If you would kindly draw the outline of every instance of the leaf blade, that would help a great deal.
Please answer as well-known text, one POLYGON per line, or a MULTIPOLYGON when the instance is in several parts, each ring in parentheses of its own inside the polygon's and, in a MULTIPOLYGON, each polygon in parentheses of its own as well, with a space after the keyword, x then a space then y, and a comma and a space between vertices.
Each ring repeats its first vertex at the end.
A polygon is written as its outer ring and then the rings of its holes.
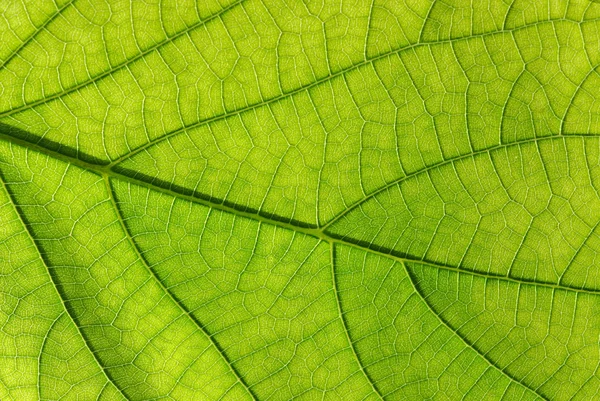
POLYGON ((600 208, 598 186, 600 160, 598 83, 600 6, 587 0, 558 3, 489 0, 478 4, 454 0, 445 2, 329 1, 322 4, 255 0, 201 3, 165 1, 135 4, 116 0, 95 3, 44 3, 35 11, 29 2, 0 5, 3 65, 0 75, 0 172, 5 186, 0 191, 0 341, 0 394, 11 399, 158 399, 548 399, 595 398, 598 392, 597 309, 600 208))

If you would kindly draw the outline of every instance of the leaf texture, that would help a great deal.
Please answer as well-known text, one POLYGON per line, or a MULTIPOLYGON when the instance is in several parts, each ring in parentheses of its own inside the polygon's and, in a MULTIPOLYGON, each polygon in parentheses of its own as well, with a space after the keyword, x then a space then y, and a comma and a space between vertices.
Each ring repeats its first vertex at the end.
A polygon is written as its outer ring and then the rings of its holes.
POLYGON ((123 0, 7 0, 0 7, 0 400, 600 400, 600 183, 600 3, 588 0, 536 1, 238 0, 132 2, 123 0))

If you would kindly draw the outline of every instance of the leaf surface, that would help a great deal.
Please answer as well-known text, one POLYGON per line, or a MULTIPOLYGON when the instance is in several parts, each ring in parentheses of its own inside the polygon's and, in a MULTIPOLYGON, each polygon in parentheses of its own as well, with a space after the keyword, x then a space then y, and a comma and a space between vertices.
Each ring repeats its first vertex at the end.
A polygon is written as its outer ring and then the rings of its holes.
POLYGON ((600 256, 600 34, 600 4, 589 0, 562 2, 329 0, 321 2, 255 0, 130 2, 125 0, 9 1, 0 8, 0 399, 21 400, 225 400, 458 400, 588 400, 600 397, 600 256))

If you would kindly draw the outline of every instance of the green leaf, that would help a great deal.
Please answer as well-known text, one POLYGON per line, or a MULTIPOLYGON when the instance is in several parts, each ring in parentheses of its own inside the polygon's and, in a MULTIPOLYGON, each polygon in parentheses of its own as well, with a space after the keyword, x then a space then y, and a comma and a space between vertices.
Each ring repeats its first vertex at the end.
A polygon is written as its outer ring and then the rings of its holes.
POLYGON ((600 398, 600 5, 594 1, 331 0, 306 2, 277 0, 152 0, 7 0, 0 5, 0 400, 336 400, 590 400, 600 398))

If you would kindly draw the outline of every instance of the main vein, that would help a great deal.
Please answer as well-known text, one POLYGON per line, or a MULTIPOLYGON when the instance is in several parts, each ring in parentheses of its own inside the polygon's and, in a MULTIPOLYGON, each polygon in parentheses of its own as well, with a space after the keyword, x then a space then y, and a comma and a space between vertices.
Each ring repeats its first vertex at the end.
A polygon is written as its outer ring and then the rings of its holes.
MULTIPOLYGON (((329 225, 321 228, 300 223, 261 211, 253 211, 242 205, 233 205, 218 199, 202 197, 196 194, 186 194, 133 177, 117 171, 109 167, 86 162, 74 157, 67 156, 63 154, 15 137, 0 131, 0 139, 38 152, 50 157, 60 160, 96 174, 123 181, 195 203, 211 208, 301 233, 318 238, 329 243, 335 242, 359 248, 365 251, 372 252, 394 258, 401 261, 423 263, 433 265, 439 268, 456 270, 495 279, 511 281, 526 285, 534 285, 555 288, 560 288, 571 291, 600 295, 600 290, 572 287, 551 283, 532 281, 506 276, 497 276, 440 264, 407 255, 398 256, 393 250, 381 249, 374 244, 370 245, 364 245, 358 241, 354 241, 350 238, 342 238, 329 234, 326 229, 329 225)), ((557 139, 555 136, 528 140, 524 141, 557 139)), ((500 146, 519 146, 519 142, 500 146)), ((455 161, 452 158, 441 163, 445 164, 455 161)), ((462 159, 470 155, 457 156, 456 160, 462 159)), ((439 166, 429 166, 426 170, 439 166)), ((406 177, 399 180, 410 178, 406 177)), ((397 184, 393 183, 388 186, 397 184)))
MULTIPOLYGON (((56 158, 75 166, 97 174, 106 180, 112 201, 116 210, 120 213, 112 194, 109 179, 117 179, 148 188, 171 196, 180 198, 212 208, 302 233, 318 238, 332 245, 336 243, 354 247, 365 251, 379 254, 399 261, 403 263, 410 262, 431 264, 437 268, 456 270, 460 273, 481 275, 489 278, 514 282, 520 285, 528 285, 545 286, 580 292, 586 292, 598 295, 600 291, 571 288, 548 283, 528 282, 508 277, 495 277, 471 271, 466 272, 458 268, 444 266, 434 263, 429 263, 422 260, 394 255, 390 252, 386 252, 356 243, 351 240, 335 238, 324 231, 315 227, 303 227, 295 225, 291 222, 236 208, 218 201, 187 195, 140 180, 115 171, 107 166, 101 166, 85 162, 28 142, 0 132, 0 139, 16 145, 25 147, 41 153, 49 157, 56 158)), ((236 378, 255 400, 256 398, 238 374, 209 334, 194 320, 200 329, 217 349, 231 369, 236 378)), ((174 297, 149 267, 147 267, 168 296, 191 318, 190 314, 174 297)), ((484 353, 467 344, 472 348, 492 365, 500 370, 511 379, 531 389, 531 388, 513 378, 504 371, 488 360, 484 353)), ((353 349, 362 371, 372 385, 375 392, 381 396, 373 383, 362 366, 359 356, 353 349)), ((114 382, 110 377, 97 357, 92 351, 98 365, 102 370, 109 381, 114 382)), ((123 218, 119 214, 119 219, 126 233, 128 232, 124 225, 123 218)), ((65 305, 65 309, 73 321, 78 330, 83 334, 73 319, 65 305)), ((144 260, 138 248, 133 244, 141 260, 144 260)), ((28 230, 29 236, 33 239, 32 233, 28 230)), ((353 347, 352 340, 348 337, 351 346, 353 347)), ((443 324, 447 325, 437 313, 443 324)), ((414 286, 414 281, 411 276, 411 281, 414 286)), ((27 224, 23 222, 27 229, 27 224)), ((64 305, 64 300, 60 298, 64 305)))

